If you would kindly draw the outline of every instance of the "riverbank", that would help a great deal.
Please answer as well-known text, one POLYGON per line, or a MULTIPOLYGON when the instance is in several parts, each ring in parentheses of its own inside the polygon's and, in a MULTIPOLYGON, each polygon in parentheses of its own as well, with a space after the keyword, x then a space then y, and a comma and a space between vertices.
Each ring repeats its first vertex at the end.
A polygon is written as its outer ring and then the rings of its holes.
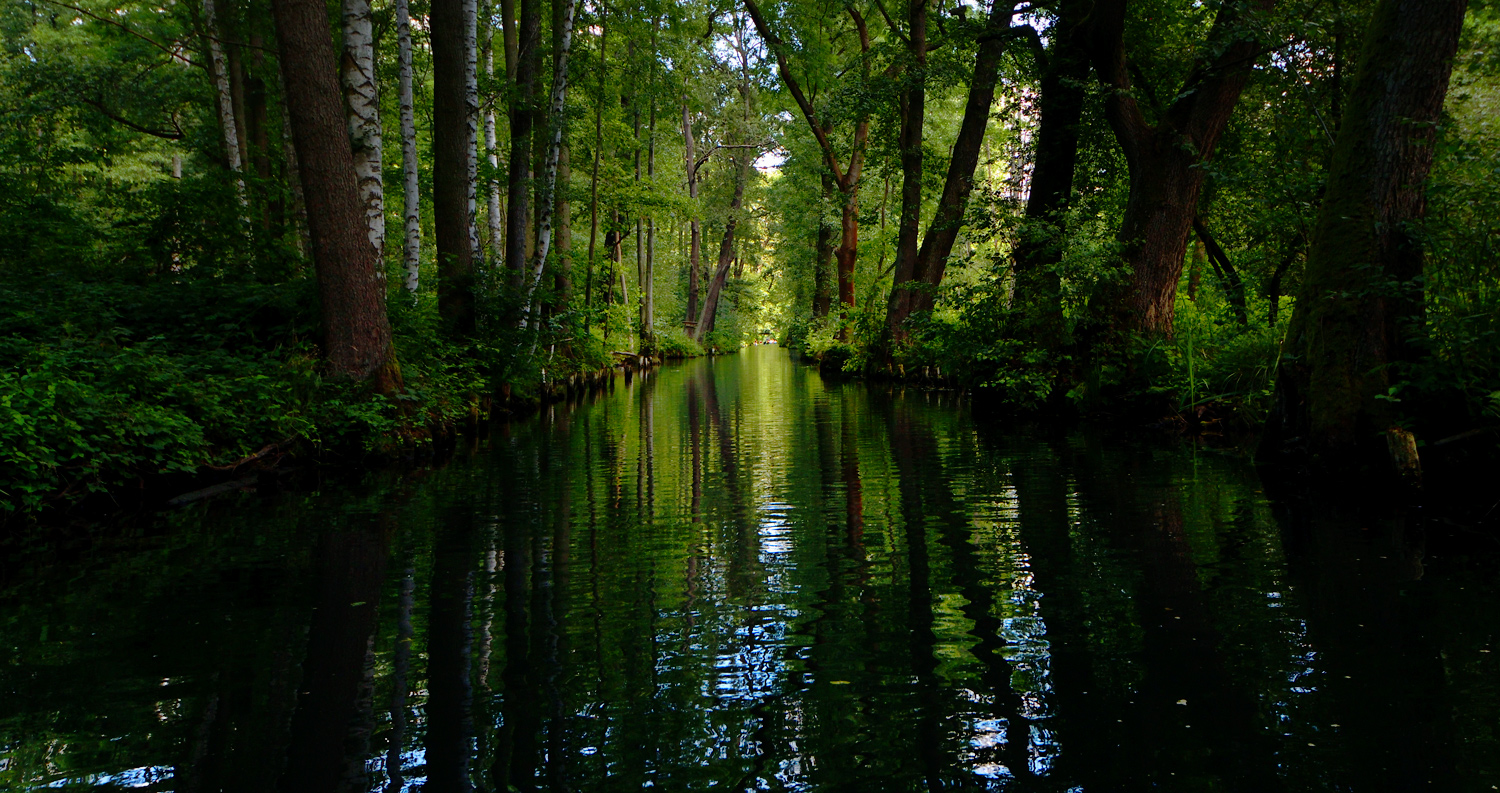
POLYGON ((617 374, 657 365, 661 358, 631 354, 618 361, 603 353, 607 339, 528 357, 448 344, 409 307, 394 307, 394 341, 404 386, 392 396, 323 377, 316 345, 313 301, 305 283, 277 286, 184 282, 148 285, 74 283, 42 290, 0 289, 0 524, 94 501, 99 510, 166 504, 181 496, 270 476, 290 464, 321 461, 358 464, 432 455, 459 433, 495 415, 514 415, 606 385, 617 374))

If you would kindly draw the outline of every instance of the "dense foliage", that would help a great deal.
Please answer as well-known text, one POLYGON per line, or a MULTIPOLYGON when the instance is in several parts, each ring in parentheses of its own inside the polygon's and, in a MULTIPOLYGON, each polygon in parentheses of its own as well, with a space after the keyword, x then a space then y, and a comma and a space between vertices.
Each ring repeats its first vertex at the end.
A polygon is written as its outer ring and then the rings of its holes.
MULTIPOLYGON (((313 261, 305 173, 299 173, 270 0, 155 5, 115 0, 23 0, 0 10, 0 505, 31 507, 167 472, 233 465, 270 445, 373 450, 405 447, 485 406, 537 394, 559 380, 608 367, 616 350, 678 357, 733 350, 771 335, 828 369, 945 381, 989 390, 1017 410, 1123 411, 1166 423, 1258 425, 1272 406, 1278 368, 1373 3, 1116 1, 1085 10, 1071 0, 1004 6, 822 2, 581 4, 471 5, 479 34, 468 43, 474 93, 469 226, 478 251, 471 288, 434 251, 435 131, 455 122, 433 100, 444 79, 428 3, 346 1, 332 46, 355 47, 349 14, 370 19, 383 165, 385 235, 379 251, 399 385, 375 387, 329 370, 317 280, 338 263, 313 261), (1152 122, 1170 118, 1213 58, 1253 43, 1255 52, 1211 148, 1190 167, 1195 186, 1185 255, 1169 263, 1165 327, 1121 318, 1144 265, 1129 233, 1133 169, 1116 108, 1125 96, 1152 122), (1061 196, 1040 211, 1034 175, 1049 146, 1048 100, 1071 91, 1080 102, 1075 157, 1061 196), (1099 52, 1069 55, 1070 30, 1101 30, 1109 8, 1119 8, 1122 78, 1099 52), (401 21, 410 13, 413 162, 403 163, 401 21), (912 263, 947 206, 962 218, 950 250, 912 263), (984 80, 984 58, 994 60, 993 93, 975 138, 965 111, 984 80), (454 335, 452 321, 451 283, 472 291, 473 327, 454 335), (517 205, 525 239, 507 256, 505 214, 517 205), (892 291, 916 295, 914 313, 894 319, 892 291), (413 205, 420 249, 403 239, 405 203, 413 205), (977 167, 963 175, 963 146, 978 147, 977 167), (537 263, 542 227, 556 239, 537 263), (405 194, 405 167, 415 168, 416 193, 405 194)), ((1436 138, 1425 216, 1410 229, 1427 257, 1419 278, 1388 287, 1416 294, 1423 311, 1404 331, 1415 354, 1393 362, 1387 399, 1401 425, 1434 442, 1500 422, 1500 141, 1495 127, 1500 20, 1490 3, 1471 3, 1436 138)))

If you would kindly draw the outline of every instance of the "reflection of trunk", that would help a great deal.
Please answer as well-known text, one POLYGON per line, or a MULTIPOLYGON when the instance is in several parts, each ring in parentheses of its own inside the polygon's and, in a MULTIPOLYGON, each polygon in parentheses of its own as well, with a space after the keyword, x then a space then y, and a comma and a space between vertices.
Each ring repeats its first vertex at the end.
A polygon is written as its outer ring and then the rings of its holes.
POLYGON ((414 118, 412 59, 408 0, 396 0, 397 29, 399 57, 399 92, 400 131, 402 142, 403 191, 403 230, 404 234, 403 257, 405 272, 404 287, 413 296, 418 291, 421 235, 419 177, 414 118))
MULTIPOLYGON (((953 147, 943 190, 935 214, 908 273, 898 264, 887 313, 887 327, 893 335, 904 335, 903 325, 910 313, 929 311, 933 308, 936 292, 944 276, 947 261, 959 232, 982 146, 993 100, 999 62, 1009 38, 1001 35, 1008 26, 1014 4, 994 2, 987 27, 978 49, 960 130, 953 147)), ((919 125, 912 145, 921 146, 921 130, 919 125)), ((914 106, 918 126, 921 119, 921 105, 914 106)), ((903 151, 903 169, 907 161, 903 151)), ((903 200, 907 190, 903 185, 903 200)))
POLYGON ((1050 703, 1061 716, 1058 742, 1072 749, 1060 756, 1056 777, 1081 784, 1084 789, 1107 789, 1111 774, 1107 764, 1110 753, 1120 741, 1123 725, 1112 728, 1106 722, 1100 730, 1095 714, 1106 713, 1103 692, 1092 667, 1087 588, 1079 581, 1094 574, 1087 564, 1076 559, 1070 535, 1073 526, 1069 514, 1069 477, 1056 463, 1060 452, 1050 444, 1019 454, 1007 449, 1000 454, 1027 462, 1011 469, 1019 514, 1018 527, 1033 579, 1032 588, 1042 594, 1037 609, 1047 628, 1047 678, 1052 681, 1050 703), (1082 720, 1072 721, 1078 714, 1087 714, 1082 720))
POLYGON ((499 789, 533 790, 535 770, 538 764, 538 739, 541 721, 533 679, 529 607, 532 597, 530 582, 532 567, 530 544, 526 529, 518 519, 504 520, 505 657, 506 664, 501 676, 503 688, 503 723, 496 735, 496 743, 491 778, 499 789))
POLYGON ((369 241, 376 251, 377 262, 383 262, 385 229, 383 190, 381 125, 375 68, 376 59, 372 12, 370 0, 343 0, 343 17, 344 51, 341 63, 341 77, 344 90, 349 133, 353 151, 355 173, 364 210, 369 241))
POLYGON ((932 594, 930 564, 921 488, 914 473, 917 451, 914 446, 909 414, 896 404, 890 423, 891 455, 897 466, 903 535, 907 550, 909 651, 912 670, 917 686, 921 712, 919 719, 917 748, 929 791, 943 788, 939 776, 946 760, 942 757, 936 709, 937 668, 934 600, 932 594))
POLYGON ((1366 50, 1341 124, 1326 194, 1316 225, 1277 380, 1277 401, 1261 446, 1263 458, 1300 438, 1313 459, 1328 471, 1359 471, 1387 456, 1381 434, 1396 423, 1391 401, 1392 366, 1414 356, 1406 340, 1422 331, 1422 247, 1410 228, 1425 215, 1425 185, 1434 154, 1434 138, 1467 5, 1466 0, 1381 0, 1366 38, 1366 50))
POLYGON ((707 292, 694 334, 695 340, 701 342, 714 328, 719 300, 733 261, 734 236, 746 184, 749 177, 749 160, 752 155, 743 155, 736 158, 734 190, 719 251, 716 270, 708 286, 707 292))
POLYGON ((1454 665, 1431 631, 1431 604, 1412 596, 1423 571, 1420 522, 1401 509, 1361 515, 1338 515, 1314 502, 1284 502, 1277 515, 1282 526, 1291 585, 1306 608, 1307 644, 1318 649, 1318 667, 1323 673, 1318 693, 1324 718, 1339 724, 1340 755, 1353 775, 1345 779, 1350 790, 1463 790, 1454 766, 1463 756, 1463 741, 1455 735, 1454 687, 1448 677, 1454 665))
POLYGON ((388 393, 399 387, 399 378, 393 365, 390 329, 385 309, 385 283, 368 240, 339 89, 334 55, 323 4, 314 0, 278 0, 273 4, 289 113, 306 201, 321 303, 325 350, 331 375, 357 381, 373 380, 380 392, 388 393))
POLYGON ((407 722, 408 675, 410 670, 411 646, 413 636, 412 615, 415 589, 414 570, 408 568, 401 583, 396 638, 392 664, 391 701, 389 711, 391 723, 391 735, 387 751, 385 764, 388 781, 384 793, 398 793, 404 789, 402 755, 405 748, 405 737, 407 722))
POLYGON ((981 678, 993 695, 995 708, 1007 724, 1006 741, 995 759, 1001 760, 1017 779, 1032 777, 1028 753, 1031 730, 1020 695, 1013 689, 1011 668, 1005 657, 1004 623, 992 588, 984 579, 984 571, 971 538, 968 512, 953 498, 936 439, 930 427, 919 424, 909 408, 898 404, 891 425, 893 454, 899 474, 904 520, 909 535, 925 532, 928 523, 937 523, 941 543, 949 552, 953 580, 964 600, 963 614, 974 626, 968 633, 979 641, 969 651, 985 666, 981 678))
POLYGON ((469 237, 469 163, 471 158, 468 136, 470 125, 467 89, 468 57, 465 52, 467 40, 466 0, 432 0, 429 20, 433 70, 433 203, 437 266, 439 312, 445 332, 456 339, 471 336, 475 329, 474 282, 474 259, 469 237))
POLYGON ((439 534, 434 552, 428 628, 428 672, 427 789, 440 792, 470 790, 469 774, 471 743, 474 734, 470 674, 472 632, 469 621, 473 594, 472 535, 468 516, 453 514, 439 534))
POLYGON ((1206 774, 1240 781, 1244 790, 1271 790, 1279 788, 1271 736, 1261 729, 1256 695, 1230 676, 1227 655, 1233 651, 1218 628, 1193 550, 1176 471, 1089 447, 1081 458, 1077 479, 1082 511, 1091 524, 1108 520, 1110 545, 1120 557, 1135 560, 1130 575, 1139 582, 1130 594, 1141 636, 1142 677, 1125 721, 1135 728, 1123 736, 1114 759, 1116 772, 1166 785, 1162 769, 1173 769, 1179 774, 1206 774), (1158 759, 1147 772, 1135 767, 1136 759, 1150 751, 1158 759))
POLYGON ((280 786, 282 790, 360 791, 366 788, 361 778, 370 736, 360 709, 367 691, 369 654, 375 633, 378 603, 388 550, 385 536, 374 531, 346 529, 326 532, 319 542, 319 594, 309 630, 308 646, 297 709, 291 721, 289 751, 280 786))
MULTIPOLYGON (((1258 26, 1233 4, 1223 4, 1217 14, 1204 51, 1215 55, 1212 61, 1197 62, 1172 104, 1160 111, 1155 125, 1148 121, 1138 101, 1138 95, 1154 96, 1150 85, 1135 85, 1139 73, 1128 63, 1124 36, 1127 0, 1102 0, 1094 9, 1094 67, 1108 93, 1104 110, 1129 166, 1130 191, 1119 234, 1130 270, 1128 290, 1114 309, 1120 329, 1171 335, 1174 299, 1205 168, 1257 61, 1261 45, 1251 34, 1258 26)), ((1252 16, 1274 7, 1276 0, 1253 0, 1248 6, 1252 16)))

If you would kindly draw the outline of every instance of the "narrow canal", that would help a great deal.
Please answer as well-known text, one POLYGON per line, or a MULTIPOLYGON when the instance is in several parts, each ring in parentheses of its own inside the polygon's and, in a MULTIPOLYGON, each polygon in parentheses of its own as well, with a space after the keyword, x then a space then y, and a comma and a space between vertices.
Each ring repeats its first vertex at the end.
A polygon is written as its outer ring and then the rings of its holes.
POLYGON ((831 382, 764 346, 731 357, 672 365, 586 401, 497 428, 443 467, 310 491, 230 496, 87 539, 64 532, 9 546, 0 584, 0 789, 571 791, 697 790, 1344 791, 1500 789, 1500 605, 1494 540, 1433 529, 1420 514, 1384 506, 1366 512, 1273 504, 1245 461, 1192 447, 1014 427, 991 419, 954 394, 831 382))

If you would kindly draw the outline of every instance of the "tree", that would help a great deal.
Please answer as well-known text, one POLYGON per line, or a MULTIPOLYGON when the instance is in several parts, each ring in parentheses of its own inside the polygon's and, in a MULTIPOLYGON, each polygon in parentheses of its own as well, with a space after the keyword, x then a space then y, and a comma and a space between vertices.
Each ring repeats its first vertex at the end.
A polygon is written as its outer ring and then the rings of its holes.
POLYGON ((355 171, 368 228, 369 242, 375 249, 377 262, 382 262, 384 254, 385 222, 382 163, 382 143, 375 66, 376 59, 372 12, 369 0, 343 0, 344 53, 341 62, 341 78, 347 100, 348 124, 353 150, 355 171))
POLYGON ((1397 425, 1391 386, 1398 380, 1398 366, 1417 357, 1422 321, 1424 252, 1415 228, 1426 212, 1426 183, 1433 161, 1436 130, 1464 20, 1468 0, 1380 0, 1371 22, 1358 71, 1340 124, 1327 191, 1313 234, 1305 273, 1282 354, 1275 405, 1260 446, 1261 459, 1275 462, 1286 452, 1305 457, 1312 467, 1325 473, 1365 471, 1391 451, 1407 452, 1410 436, 1397 425))
POLYGON ((358 188, 325 7, 315 0, 274 0, 273 11, 281 49, 281 63, 308 214, 308 220, 321 303, 324 350, 331 376, 373 383, 378 391, 389 394, 400 386, 391 347, 391 333, 385 309, 385 284, 366 233, 367 227, 358 188))
MULTIPOLYGON (((745 4, 758 33, 766 42, 776 60, 780 77, 795 101, 817 142, 828 172, 842 199, 840 244, 834 255, 837 265, 838 301, 847 309, 855 306, 854 279, 858 245, 858 194, 869 132, 869 112, 862 108, 854 114, 852 134, 847 157, 842 159, 832 143, 833 123, 828 114, 820 112, 809 99, 789 66, 786 44, 772 32, 761 9, 753 0, 746 0, 745 4)), ((871 41, 866 22, 853 4, 845 4, 845 10, 853 26, 859 45, 859 75, 868 81, 871 41)), ((913 4, 913 20, 920 16, 925 20, 926 0, 916 0, 913 4)), ((925 27, 923 33, 921 58, 925 58, 925 27)), ((920 138, 920 119, 917 119, 915 133, 920 138)), ((920 144, 916 166, 920 170, 920 144)))
POLYGON ((1118 230, 1129 272, 1127 289, 1114 308, 1119 329, 1170 336, 1172 332, 1176 289, 1204 175, 1203 164, 1211 158, 1263 47, 1253 32, 1258 16, 1274 7, 1276 0, 1228 0, 1221 6, 1208 33, 1205 52, 1176 91, 1165 95, 1144 79, 1143 71, 1132 61, 1124 38, 1129 0, 1100 0, 1093 9, 1093 64, 1098 78, 1108 91, 1104 110, 1129 167, 1129 198, 1118 230), (1141 101, 1144 97, 1156 120, 1152 123, 1141 101))
POLYGON ((471 179, 469 163, 473 156, 469 138, 472 125, 468 92, 468 74, 466 0, 433 0, 429 17, 433 64, 433 201, 440 319, 446 332, 454 338, 468 338, 475 330, 474 252, 471 236, 471 179))
POLYGON ((415 295, 418 289, 421 242, 420 194, 414 111, 411 39, 408 0, 396 0, 399 70, 398 84, 403 183, 403 259, 405 272, 404 285, 407 291, 415 295))
MULTIPOLYGON (((964 216, 993 102, 1001 55, 1016 32, 1010 25, 1017 3, 994 2, 985 32, 981 35, 959 134, 954 144, 942 192, 934 217, 910 266, 899 259, 888 305, 887 328, 895 339, 902 336, 906 319, 914 312, 931 310, 964 216)), ((919 134, 910 144, 920 149, 921 142, 919 134)), ((907 156, 903 148, 903 164, 907 156)))

